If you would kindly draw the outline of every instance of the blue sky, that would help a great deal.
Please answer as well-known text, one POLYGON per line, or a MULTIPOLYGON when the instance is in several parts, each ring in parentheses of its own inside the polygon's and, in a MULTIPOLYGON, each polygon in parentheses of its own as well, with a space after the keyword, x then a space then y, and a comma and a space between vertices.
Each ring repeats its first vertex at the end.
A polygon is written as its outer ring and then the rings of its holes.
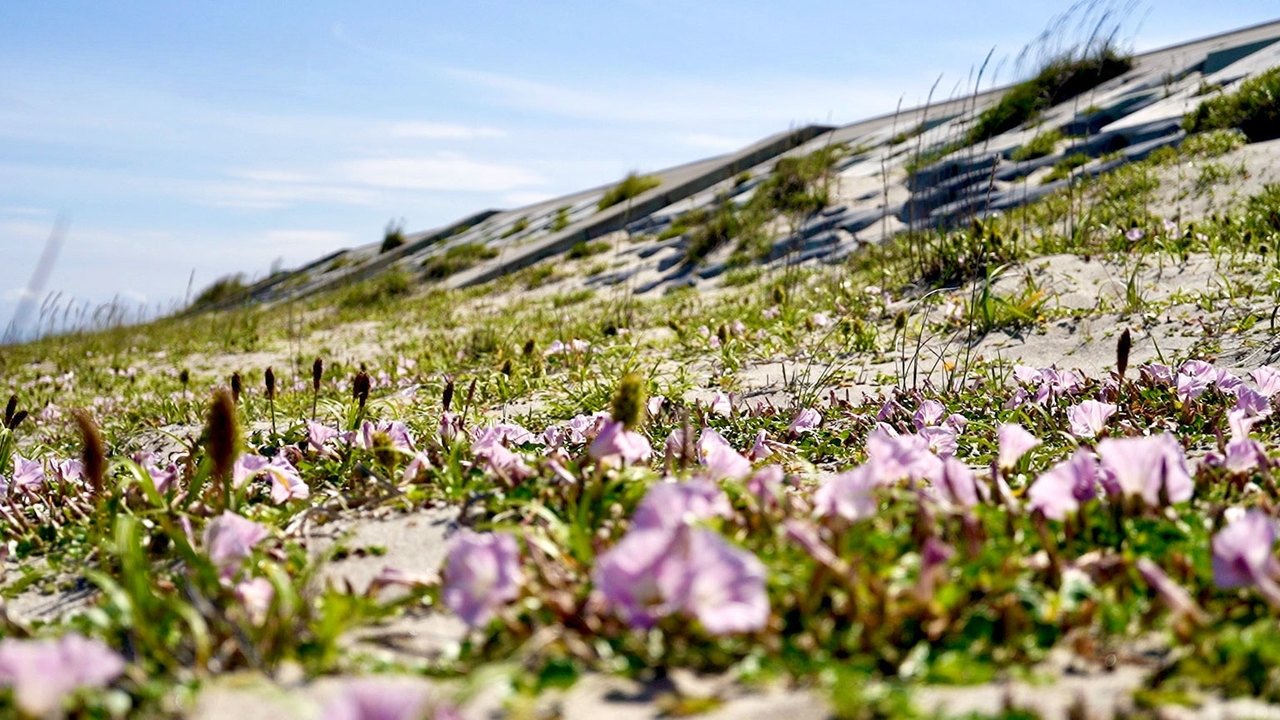
MULTIPOLYGON (((275 261, 292 266, 334 249, 378 240, 388 220, 403 218, 409 230, 425 229, 485 207, 510 207, 614 180, 631 169, 650 170, 723 152, 797 123, 850 121, 920 102, 940 74, 940 94, 949 94, 994 47, 997 58, 1013 56, 1069 3, 997 0, 792 2, 723 1, 491 2, 485 0, 393 2, 86 2, 6 3, 0 27, 0 325, 6 324, 58 212, 70 220, 63 252, 46 288, 96 304, 118 295, 135 302, 165 303, 184 296, 193 271, 196 290, 229 271, 263 275, 275 261)), ((1123 38, 1138 51, 1280 17, 1274 0, 1148 0, 1128 14, 1123 38)), ((1017 72, 1008 61, 995 77, 1008 82, 1017 72)))

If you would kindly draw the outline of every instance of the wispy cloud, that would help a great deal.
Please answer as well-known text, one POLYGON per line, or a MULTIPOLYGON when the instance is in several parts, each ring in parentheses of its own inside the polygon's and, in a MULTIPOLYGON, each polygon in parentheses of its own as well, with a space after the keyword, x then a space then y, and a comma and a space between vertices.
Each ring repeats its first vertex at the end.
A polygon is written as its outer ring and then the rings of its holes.
POLYGON ((397 122, 383 125, 383 129, 389 137, 404 139, 446 140, 469 140, 491 138, 502 138, 507 136, 507 132, 498 128, 485 126, 476 126, 452 123, 430 122, 397 122))
POLYGON ((396 157, 354 160, 340 164, 337 169, 340 176, 353 183, 374 187, 398 189, 473 192, 499 192, 543 184, 545 180, 536 173, 516 165, 473 160, 459 154, 442 153, 431 156, 421 157, 396 157))

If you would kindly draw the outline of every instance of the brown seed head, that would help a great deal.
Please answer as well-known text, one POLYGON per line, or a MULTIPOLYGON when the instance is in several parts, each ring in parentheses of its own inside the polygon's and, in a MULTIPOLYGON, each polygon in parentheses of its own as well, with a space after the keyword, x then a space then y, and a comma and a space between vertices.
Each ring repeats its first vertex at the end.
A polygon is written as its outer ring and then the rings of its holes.
POLYGON ((266 370, 264 376, 266 396, 268 400, 274 400, 275 396, 276 381, 273 369, 269 366, 266 370))
POLYGON ((185 387, 189 384, 190 377, 189 372, 186 368, 180 371, 179 376, 180 383, 185 387))
POLYGON ((12 427, 12 421, 16 411, 18 400, 16 394, 12 394, 9 399, 6 405, 4 417, 4 422, 6 427, 12 427))
POLYGON ((214 393, 209 413, 206 431, 207 451, 212 462, 215 476, 225 481, 230 478, 237 450, 237 436, 234 394, 223 388, 219 388, 214 393))
POLYGON ((1121 335, 1117 343, 1117 370, 1119 378, 1123 379, 1127 370, 1131 348, 1131 337, 1130 330, 1126 328, 1121 335))
POLYGON ((106 454, 104 444, 97 424, 86 410, 78 409, 73 412, 73 417, 82 440, 82 460, 85 477, 87 478, 95 496, 100 497, 104 487, 106 460, 106 454))
POLYGON ((238 403, 242 390, 242 382, 240 374, 234 371, 230 379, 231 396, 234 403, 238 403))
POLYGON ((445 412, 450 411, 453 398, 455 391, 455 382, 452 375, 445 376, 445 383, 442 398, 442 407, 445 412))
POLYGON ((320 389, 321 381, 323 373, 323 362, 321 358, 317 357, 314 362, 312 368, 312 380, 313 390, 318 393, 320 389))
POLYGON ((360 408, 364 408, 368 398, 371 386, 371 381, 370 377, 366 371, 362 369, 355 376, 352 383, 353 396, 360 408))

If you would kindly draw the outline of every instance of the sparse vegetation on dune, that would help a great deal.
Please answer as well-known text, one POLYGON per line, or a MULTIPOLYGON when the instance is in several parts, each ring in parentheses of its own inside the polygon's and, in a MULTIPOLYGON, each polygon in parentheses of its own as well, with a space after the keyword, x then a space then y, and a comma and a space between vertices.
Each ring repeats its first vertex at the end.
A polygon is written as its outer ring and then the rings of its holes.
MULTIPOLYGON (((1045 174, 1072 181, 1031 203, 956 223, 850 243, 824 263, 798 261, 800 241, 853 233, 835 220, 849 148, 837 144, 788 153, 757 178, 724 176, 696 209, 587 241, 476 287, 441 282, 498 256, 499 241, 534 228, 566 229, 570 205, 540 217, 476 221, 485 243, 456 237, 411 258, 354 250, 391 266, 366 279, 256 307, 226 303, 245 291, 243 278, 220 279, 194 303, 228 309, 36 340, 1 352, 0 527, 7 570, 0 584, 0 715, 99 717, 181 717, 222 694, 254 691, 336 718, 354 707, 393 706, 413 717, 450 718, 498 695, 512 716, 536 716, 589 675, 620 676, 671 692, 662 711, 686 716, 763 688, 800 695, 841 717, 940 717, 955 685, 1008 698, 1000 717, 1022 716, 1010 687, 1050 697, 1065 678, 1107 679, 1126 713, 1157 718, 1163 705, 1244 696, 1266 704, 1280 699, 1277 536, 1280 371, 1274 350, 1275 296, 1280 284, 1280 185, 1249 177, 1255 192, 1214 203, 1205 198, 1248 177, 1249 130, 1233 122, 1102 173, 1115 157, 1068 153, 1045 174), (678 276, 708 282, 641 294, 629 256, 652 251, 678 276), (715 680, 713 696, 683 686, 690 672, 715 680)), ((1105 44, 1099 53, 1053 64, 978 124, 1013 127, 1124 64, 1105 44)), ((1013 153, 1015 161, 1058 154, 1062 134, 1050 128, 1013 153)), ((601 210, 653 188, 652 179, 632 174, 601 200, 601 210)))
POLYGON ((597 204, 597 210, 601 211, 629 200, 660 185, 662 181, 657 177, 650 175, 644 175, 634 172, 628 174, 623 180, 605 192, 597 204))

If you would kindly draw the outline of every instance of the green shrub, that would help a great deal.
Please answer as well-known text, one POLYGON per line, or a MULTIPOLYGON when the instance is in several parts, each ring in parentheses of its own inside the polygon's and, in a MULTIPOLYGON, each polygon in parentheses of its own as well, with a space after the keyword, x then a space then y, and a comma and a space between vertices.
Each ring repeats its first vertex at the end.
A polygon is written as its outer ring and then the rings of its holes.
POLYGON ((759 186, 753 199, 760 198, 770 209, 780 212, 803 214, 814 212, 826 206, 829 197, 825 182, 843 148, 836 146, 822 148, 805 156, 790 156, 782 158, 776 163, 773 173, 759 186))
POLYGON ((1058 142, 1062 140, 1062 133, 1055 128, 1038 134, 1025 144, 1017 148, 1011 155, 1011 160, 1018 162, 1044 157, 1055 152, 1058 142))
POLYGON ((518 219, 500 236, 504 239, 515 235, 528 229, 530 222, 527 216, 518 219))
POLYGON ((554 232, 558 232, 569 226, 569 213, 571 208, 568 206, 562 206, 556 210, 556 213, 551 223, 550 229, 554 232))
POLYGON ((373 278, 350 286, 339 296, 338 303, 344 308, 366 307, 406 295, 410 292, 412 283, 409 274, 398 266, 392 268, 373 278))
POLYGON ((1088 163, 1090 159, 1088 156, 1082 153, 1073 153, 1066 156, 1053 166, 1051 172, 1046 175, 1043 180, 1043 184, 1047 184, 1058 180, 1067 178, 1073 170, 1088 163))
POLYGON ((1189 133, 1236 128, 1243 132, 1250 142, 1256 142, 1280 138, 1280 65, 1244 81, 1236 91, 1203 101, 1196 109, 1185 117, 1183 125, 1189 133))
POLYGON ((1242 146, 1246 143, 1246 138, 1240 130, 1232 128, 1223 130, 1213 130, 1189 136, 1181 145, 1179 149, 1182 155, 1192 157, 1215 157, 1223 155, 1242 146))
POLYGON ((739 234, 743 228, 743 222, 737 211, 729 204, 722 204, 716 211, 708 216, 705 221, 691 229, 685 251, 686 262, 695 264, 739 234))
POLYGON ((596 210, 601 211, 635 197, 649 190, 659 186, 661 182, 659 178, 651 175, 643 175, 633 172, 626 176, 623 180, 606 192, 599 201, 596 210))
POLYGON ((400 224, 391 220, 386 227, 384 234, 384 238, 380 250, 381 254, 405 245, 405 237, 403 231, 403 220, 400 224))
POLYGON ((601 241, 589 242, 583 241, 573 245, 566 254, 566 259, 572 260, 584 258, 599 254, 608 251, 609 247, 608 243, 601 241))
POLYGON ((1117 53, 1113 47, 1105 45, 1096 51, 1077 57, 1072 52, 1050 61, 1032 78, 1009 88, 996 104, 983 111, 967 135, 967 144, 977 144, 1024 124, 1046 109, 1085 92, 1108 80, 1118 76, 1129 70, 1132 65, 1131 59, 1117 53))
POLYGON ((456 245, 423 261, 424 277, 431 280, 439 280, 471 267, 485 260, 494 258, 498 255, 497 251, 482 243, 472 242, 456 245))
POLYGON ((191 304, 192 309, 203 308, 218 305, 224 302, 240 298, 246 293, 248 287, 245 283, 245 278, 243 274, 235 274, 225 276, 216 280, 198 294, 191 304))

